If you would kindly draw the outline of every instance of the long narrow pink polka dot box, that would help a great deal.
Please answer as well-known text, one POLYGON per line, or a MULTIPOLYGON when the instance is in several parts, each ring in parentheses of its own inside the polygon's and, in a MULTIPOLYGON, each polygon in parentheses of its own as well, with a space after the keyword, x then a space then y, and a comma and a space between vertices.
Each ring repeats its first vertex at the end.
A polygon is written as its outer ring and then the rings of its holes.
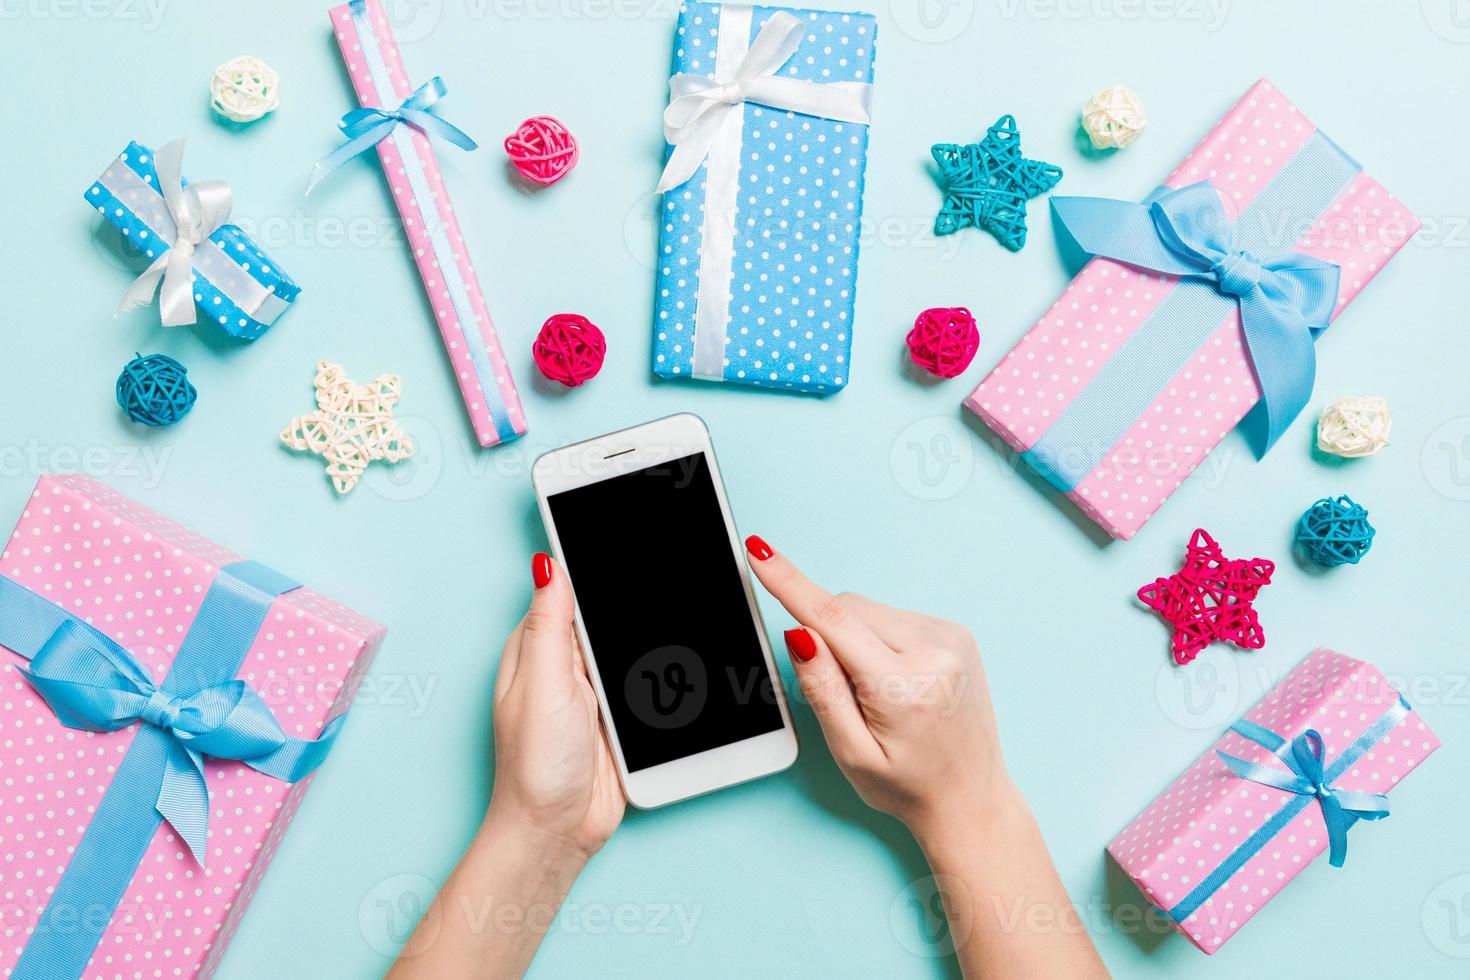
POLYGON ((43 475, 0 555, 0 976, 16 978, 204 977, 213 973, 353 699, 385 631, 381 626, 257 562, 249 561, 88 477, 43 475))
MULTIPOLYGON (((964 402, 1036 470, 1114 538, 1130 539, 1210 452, 1263 398, 1238 302, 1245 301, 1226 277, 1274 257, 1296 252, 1340 267, 1335 306, 1327 297, 1325 318, 1334 320, 1418 230, 1418 220, 1266 80, 1257 82, 1167 179, 1161 193, 1207 182, 1217 194, 1245 265, 1217 269, 1219 287, 1096 256, 1077 274, 1063 293, 964 402)), ((1306 370, 1293 373, 1311 389, 1310 359, 1306 370)), ((1259 353, 1270 356, 1272 345, 1262 342, 1259 353)))
MULTIPOLYGON (((1388 793, 1440 746, 1439 740, 1383 675, 1370 664, 1320 648, 1300 663, 1110 843, 1106 850, 1155 907, 1198 948, 1212 955, 1324 851, 1333 867, 1318 869, 1318 875, 1351 874, 1354 852, 1363 848, 1405 847, 1408 839, 1389 816, 1388 793)), ((1348 922, 1356 915, 1367 925, 1376 911, 1343 909, 1348 922)), ((1394 809, 1413 807, 1415 800, 1394 795, 1394 809)))
MULTIPOLYGON (((520 399, 479 283, 433 147, 423 132, 411 126, 401 126, 375 146, 416 262, 438 328, 449 357, 479 445, 487 447, 514 440, 528 431, 520 399)), ((394 110, 426 79, 411 81, 380 0, 355 0, 329 10, 332 29, 362 107, 394 110)))

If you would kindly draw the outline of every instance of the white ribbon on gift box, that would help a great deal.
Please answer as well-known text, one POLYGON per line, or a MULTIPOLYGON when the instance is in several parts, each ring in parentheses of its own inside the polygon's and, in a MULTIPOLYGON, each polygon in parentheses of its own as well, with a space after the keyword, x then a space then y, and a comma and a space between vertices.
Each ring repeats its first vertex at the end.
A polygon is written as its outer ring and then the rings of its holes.
POLYGON ((701 240, 700 275, 694 322, 693 376, 707 380, 722 380, 724 365, 725 325, 729 318, 738 180, 745 102, 861 125, 870 122, 871 84, 854 82, 816 82, 774 76, 801 44, 802 22, 787 12, 772 13, 753 42, 749 41, 753 12, 750 6, 725 4, 720 9, 714 77, 679 74, 670 79, 671 98, 663 116, 665 138, 673 148, 656 189, 664 193, 688 181, 708 157, 701 240))
POLYGON ((227 182, 214 180, 183 184, 181 173, 184 140, 175 140, 154 153, 157 187, 147 182, 122 160, 116 160, 99 181, 115 198, 127 206, 168 248, 127 289, 115 313, 120 314, 151 302, 156 290, 159 295, 162 324, 167 327, 196 323, 193 275, 196 268, 247 315, 263 323, 271 323, 287 304, 241 268, 210 238, 228 219, 232 206, 232 191, 227 182))

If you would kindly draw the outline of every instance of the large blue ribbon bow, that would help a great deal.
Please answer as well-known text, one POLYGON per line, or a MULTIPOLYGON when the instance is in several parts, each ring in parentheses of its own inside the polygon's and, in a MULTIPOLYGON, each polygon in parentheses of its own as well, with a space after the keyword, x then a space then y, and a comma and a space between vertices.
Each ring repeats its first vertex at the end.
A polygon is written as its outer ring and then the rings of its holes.
POLYGON ((319 740, 307 741, 286 736, 270 709, 244 681, 235 679, 190 690, 169 691, 155 684, 144 669, 125 649, 79 620, 64 621, 27 666, 16 667, 68 728, 110 732, 140 721, 168 734, 166 764, 156 803, 159 814, 178 832, 202 866, 204 862, 209 806, 202 757, 237 760, 276 778, 293 783, 319 765, 336 733, 337 722, 332 722, 319 740))
POLYGON ((1227 216, 1218 190, 1205 181, 1174 190, 1162 191, 1143 204, 1099 198, 1057 197, 1051 200, 1058 216, 1080 247, 1089 253, 1169 275, 1203 280, 1239 303, 1247 347, 1262 393, 1265 428, 1260 454, 1268 450, 1309 402, 1315 378, 1314 340, 1327 326, 1337 303, 1340 273, 1338 265, 1299 253, 1251 254, 1237 245, 1237 227, 1227 216))
POLYGON ((439 76, 435 76, 416 90, 395 109, 359 108, 344 114, 338 126, 348 138, 315 165, 306 190, 308 196, 318 182, 354 157, 386 139, 399 125, 407 124, 429 135, 436 135, 466 150, 474 151, 479 145, 464 132, 430 110, 436 102, 447 94, 447 87, 439 76))
POLYGON ((1289 771, 1249 762, 1217 750, 1217 754, 1237 776, 1298 795, 1315 797, 1321 807, 1330 847, 1330 865, 1340 868, 1345 862, 1347 850, 1347 832, 1357 820, 1378 820, 1389 816, 1389 802, 1385 795, 1342 790, 1329 785, 1324 770, 1324 743, 1319 733, 1310 729, 1288 742, 1276 733, 1243 719, 1232 726, 1233 731, 1273 752, 1289 771))
POLYGON ((15 666, 67 728, 110 732, 141 723, 116 768, 16 964, 13 980, 44 980, 82 976, 113 912, 118 908, 163 819, 171 825, 201 865, 205 862, 210 804, 203 758, 236 760, 274 778, 295 783, 318 767, 330 749, 346 715, 331 720, 314 741, 287 736, 260 696, 236 676, 277 598, 300 587, 299 583, 259 563, 244 560, 219 567, 163 679, 155 683, 149 671, 122 646, 49 599, 4 576, 0 576, 0 644, 27 662, 15 666), (65 912, 85 907, 103 910, 108 914, 63 921, 65 912))

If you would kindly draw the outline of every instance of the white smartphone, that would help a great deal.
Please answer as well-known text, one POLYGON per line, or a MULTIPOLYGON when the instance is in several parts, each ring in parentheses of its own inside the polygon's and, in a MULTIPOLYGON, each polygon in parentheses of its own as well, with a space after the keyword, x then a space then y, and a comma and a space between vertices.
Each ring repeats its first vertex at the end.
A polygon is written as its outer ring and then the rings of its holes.
POLYGON ((694 414, 678 414, 551 451, 535 460, 533 482, 553 553, 567 571, 576 597, 576 627, 626 795, 633 806, 652 808, 786 769, 799 751, 785 696, 754 596, 744 551, 735 530, 706 425, 694 414))

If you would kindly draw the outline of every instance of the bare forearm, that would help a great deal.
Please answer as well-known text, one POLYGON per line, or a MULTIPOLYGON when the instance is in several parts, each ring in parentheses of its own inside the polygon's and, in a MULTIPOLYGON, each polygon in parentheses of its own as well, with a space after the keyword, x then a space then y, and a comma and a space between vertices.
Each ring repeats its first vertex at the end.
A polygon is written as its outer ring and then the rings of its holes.
POLYGON ((586 859, 572 847, 501 819, 491 812, 387 974, 388 980, 494 980, 523 976, 586 859))
POLYGON ((1058 977, 1080 980, 1109 977, 1062 884, 1037 825, 1020 794, 1008 786, 998 799, 987 800, 983 806, 936 815, 914 831, 931 867, 945 905, 957 958, 967 980, 1047 980, 1058 977))

